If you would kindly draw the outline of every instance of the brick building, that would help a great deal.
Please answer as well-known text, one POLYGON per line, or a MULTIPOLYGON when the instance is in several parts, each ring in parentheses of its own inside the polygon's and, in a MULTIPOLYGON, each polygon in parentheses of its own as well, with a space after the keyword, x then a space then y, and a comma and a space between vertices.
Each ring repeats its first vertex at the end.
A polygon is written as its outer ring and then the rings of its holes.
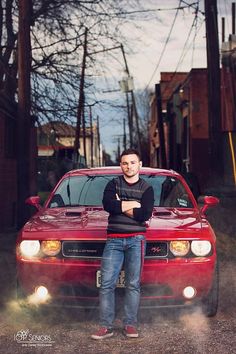
MULTIPOLYGON (((161 88, 162 110, 164 126, 164 130, 166 146, 166 151, 168 156, 168 134, 167 113, 167 103, 172 94, 179 86, 185 79, 189 73, 183 72, 176 73, 170 72, 161 72, 161 78, 160 82, 161 88)), ((152 167, 157 167, 161 165, 160 156, 160 150, 159 152, 160 145, 159 134, 158 130, 157 117, 157 102, 155 94, 151 97, 150 106, 150 125, 149 132, 150 140, 149 138, 150 146, 150 163, 152 167)))
MULTIPOLYGON (((160 82, 163 102, 162 107, 164 114, 164 125, 167 162, 167 167, 175 170, 184 175, 193 176, 198 182, 202 191, 208 187, 211 178, 210 173, 209 152, 208 101, 208 92, 207 69, 193 69, 187 74, 178 76, 178 79, 169 86, 170 90, 166 92, 166 78, 172 81, 173 73, 162 73, 160 82)), ((236 144, 235 127, 234 97, 232 94, 232 82, 234 82, 232 74, 223 67, 221 71, 222 77, 221 93, 222 103, 222 125, 222 147, 223 163, 222 167, 225 185, 234 185, 234 171, 233 167, 235 163, 234 153, 236 144)), ((150 139, 152 146, 151 165, 157 167, 162 167, 160 158, 158 157, 159 153, 158 120, 155 100, 152 98, 151 112, 150 139), (155 128, 156 130, 156 145, 153 144, 153 134, 155 128)))

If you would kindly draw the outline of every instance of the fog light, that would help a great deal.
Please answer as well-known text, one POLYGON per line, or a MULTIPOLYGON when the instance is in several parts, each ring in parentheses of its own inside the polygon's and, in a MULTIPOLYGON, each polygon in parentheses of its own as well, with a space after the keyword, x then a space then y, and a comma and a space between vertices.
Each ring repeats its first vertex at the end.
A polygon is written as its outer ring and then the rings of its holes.
POLYGON ((43 286, 40 286, 35 289, 35 293, 39 300, 39 301, 43 301, 47 299, 49 294, 48 291, 48 289, 47 288, 43 286))
POLYGON ((29 304, 37 306, 41 304, 43 304, 47 303, 50 299, 51 297, 49 293, 47 288, 44 286, 38 286, 37 288, 36 286, 34 293, 28 296, 27 300, 29 304))
POLYGON ((188 299, 191 299, 195 297, 196 295, 196 289, 190 286, 189 286, 185 288, 184 288, 183 292, 183 296, 188 299))

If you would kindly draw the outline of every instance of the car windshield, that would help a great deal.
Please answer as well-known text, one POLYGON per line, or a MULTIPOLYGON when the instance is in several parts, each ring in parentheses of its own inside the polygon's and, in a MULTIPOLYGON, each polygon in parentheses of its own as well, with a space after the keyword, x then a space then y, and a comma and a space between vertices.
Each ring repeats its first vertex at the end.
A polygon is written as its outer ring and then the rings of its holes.
MULTIPOLYGON (((107 183, 113 178, 118 176, 110 175, 96 175, 92 176, 88 175, 82 176, 75 176, 64 179, 55 192, 48 206, 50 208, 55 208, 67 206, 102 206, 103 191, 107 183)), ((171 176, 153 175, 141 175, 141 177, 149 183, 153 187, 155 200, 154 206, 158 207, 162 206, 167 207, 192 208, 193 205, 187 191, 179 179, 171 176)))

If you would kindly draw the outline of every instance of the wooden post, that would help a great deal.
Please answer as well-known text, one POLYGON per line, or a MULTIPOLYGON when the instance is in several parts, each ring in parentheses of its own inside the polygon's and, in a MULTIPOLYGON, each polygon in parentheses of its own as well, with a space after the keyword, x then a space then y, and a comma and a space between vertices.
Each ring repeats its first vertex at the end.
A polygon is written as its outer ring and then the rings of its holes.
POLYGON ((223 16, 221 19, 222 33, 222 38, 221 36, 222 43, 225 42, 225 19, 223 16))
POLYGON ((89 112, 90 122, 90 126, 91 142, 91 155, 90 153, 91 159, 91 167, 95 166, 94 165, 93 157, 94 141, 93 126, 92 112, 92 108, 93 107, 89 106, 89 112))
POLYGON ((213 186, 219 185, 223 175, 222 149, 221 128, 221 97, 220 88, 221 84, 220 73, 220 63, 218 31, 217 12, 217 0, 205 0, 206 33, 207 49, 207 62, 208 84, 208 110, 209 132, 209 162, 211 177, 210 185, 213 186))
MULTIPOLYGON (((137 136, 138 148, 140 154, 141 152, 141 135, 139 125, 139 118, 136 105, 136 102, 133 90, 129 91, 131 92, 132 103, 133 107, 133 111, 135 119, 136 126, 137 132, 137 136)), ((126 58, 124 49, 122 43, 120 47, 121 49, 125 65, 125 69, 128 76, 130 75, 130 74, 126 58)), ((131 123, 132 121, 132 114, 131 116, 131 123)), ((130 143, 130 144, 132 148, 131 141, 130 143)), ((132 132, 131 133, 132 135, 132 132)))
POLYGON ((123 148, 125 151, 127 147, 126 134, 126 121, 124 116, 123 123, 123 148))
POLYGON ((80 139, 81 125, 83 112, 84 100, 84 91, 85 71, 86 66, 87 46, 87 33, 88 31, 86 27, 85 30, 84 49, 83 56, 80 81, 79 100, 77 114, 77 120, 75 137, 74 148, 74 162, 77 162, 78 154, 78 150, 80 147, 80 139))
POLYGON ((30 114, 31 100, 30 96, 31 94, 30 78, 31 64, 31 49, 30 32, 31 4, 31 0, 21 0, 19 3, 19 16, 18 23, 19 27, 18 32, 18 106, 17 129, 17 186, 18 190, 17 211, 17 227, 20 229, 30 216, 27 208, 25 204, 25 200, 30 194, 30 147, 31 125, 31 118, 30 114))
POLYGON ((155 87, 156 100, 157 108, 157 126, 159 134, 160 145, 161 165, 160 167, 163 168, 167 168, 167 164, 166 153, 165 144, 164 129, 163 125, 162 108, 162 104, 161 89, 160 84, 156 84, 155 87))
POLYGON ((235 34, 235 4, 233 1, 232 6, 232 34, 235 34))
POLYGON ((85 167, 87 167, 87 155, 86 138, 86 123, 85 118, 84 101, 84 93, 83 91, 82 107, 82 125, 83 141, 83 149, 84 153, 85 167))
POLYGON ((100 130, 99 121, 99 117, 97 114, 97 127, 98 143, 98 152, 99 156, 98 156, 99 158, 98 160, 99 164, 99 168, 102 164, 101 157, 101 153, 100 138, 100 130))

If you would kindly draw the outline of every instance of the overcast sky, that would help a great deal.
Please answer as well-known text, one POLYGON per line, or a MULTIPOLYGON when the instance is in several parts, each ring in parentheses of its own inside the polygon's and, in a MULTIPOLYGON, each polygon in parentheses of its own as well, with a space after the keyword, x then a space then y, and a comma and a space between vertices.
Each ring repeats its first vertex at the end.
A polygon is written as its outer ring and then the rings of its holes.
MULTIPOLYGON (((145 0, 145 4, 146 10, 154 10, 146 13, 146 20, 135 21, 135 26, 129 23, 124 26, 122 30, 126 38, 126 43, 123 43, 125 49, 129 70, 134 79, 135 89, 143 89, 147 87, 154 90, 154 85, 159 82, 161 71, 189 71, 193 68, 197 68, 206 67, 206 46, 205 29, 204 6, 204 0, 199 0, 199 10, 197 14, 193 8, 178 10, 179 0, 145 0)), ((101 116, 102 136, 102 142, 108 152, 112 155, 117 146, 117 135, 122 133, 122 117, 113 112, 113 111, 98 112, 101 116)), ((120 50, 113 54, 116 60, 113 64, 110 58, 106 60, 106 54, 104 54, 104 72, 103 79, 104 91, 111 91, 119 88, 118 81, 124 74, 123 69, 123 59, 120 50)), ((229 0, 218 0, 218 24, 220 43, 221 47, 221 18, 225 17, 226 29, 225 27, 226 41, 232 31, 231 8, 233 3, 229 0)), ((116 93, 104 93, 104 99, 109 97, 106 95, 123 95, 117 91, 116 93)), ((197 1, 186 0, 181 2, 182 5, 189 3, 197 4, 197 1)))

